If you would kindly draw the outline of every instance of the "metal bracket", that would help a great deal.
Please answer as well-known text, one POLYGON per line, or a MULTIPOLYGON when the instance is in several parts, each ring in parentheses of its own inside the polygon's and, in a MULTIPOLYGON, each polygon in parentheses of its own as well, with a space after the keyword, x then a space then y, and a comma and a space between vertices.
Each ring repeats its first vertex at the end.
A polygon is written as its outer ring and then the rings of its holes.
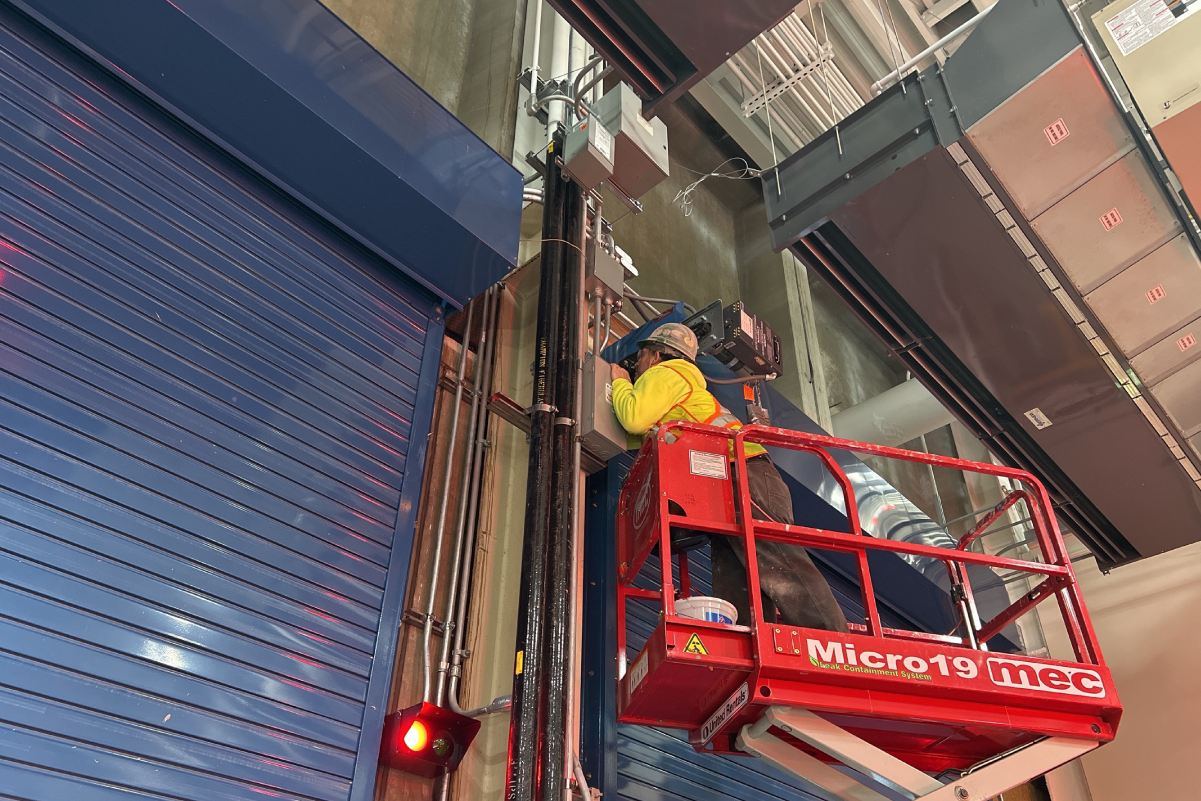
POLYGON ((601 185, 610 191, 617 199, 621 203, 625 206, 630 213, 639 214, 643 211, 643 206, 638 200, 631 197, 622 189, 610 180, 606 179, 601 185))
POLYGON ((966 129, 959 113, 958 106, 954 98, 950 85, 947 80, 945 70, 941 64, 936 68, 936 73, 940 79, 944 90, 951 104, 950 108, 950 112, 956 121, 961 135, 966 135, 966 129))
MULTIPOLYGON (((414 609, 408 609, 403 612, 402 619, 402 623, 408 625, 420 628, 424 627, 427 619, 427 615, 414 609)), ((431 618, 433 631, 441 635, 445 634, 446 626, 444 622, 435 618, 431 618)))
POLYGON ((805 709, 772 705, 758 722, 743 727, 736 739, 737 747, 796 777, 819 792, 846 801, 885 801, 885 796, 853 777, 839 771, 772 734, 768 731, 774 727, 826 754, 861 774, 914 801, 985 801, 1039 776, 1098 747, 1097 741, 1062 737, 1046 738, 994 761, 947 784, 942 783, 851 733, 805 709))
POLYGON ((524 160, 530 167, 534 169, 537 174, 545 178, 546 170, 546 165, 542 159, 541 155, 541 151, 530 151, 524 156, 524 160))

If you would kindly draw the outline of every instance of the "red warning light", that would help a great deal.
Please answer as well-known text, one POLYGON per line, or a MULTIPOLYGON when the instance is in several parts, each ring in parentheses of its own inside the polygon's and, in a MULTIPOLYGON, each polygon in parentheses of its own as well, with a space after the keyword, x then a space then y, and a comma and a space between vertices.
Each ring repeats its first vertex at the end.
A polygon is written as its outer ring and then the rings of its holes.
POLYGON ((429 778, 440 776, 456 768, 480 728, 480 721, 428 703, 422 703, 388 716, 386 720, 380 758, 382 765, 429 778))
POLYGON ((411 751, 418 752, 424 749, 429 740, 428 731, 425 725, 419 720, 414 720, 411 724, 404 736, 403 741, 405 746, 411 751))

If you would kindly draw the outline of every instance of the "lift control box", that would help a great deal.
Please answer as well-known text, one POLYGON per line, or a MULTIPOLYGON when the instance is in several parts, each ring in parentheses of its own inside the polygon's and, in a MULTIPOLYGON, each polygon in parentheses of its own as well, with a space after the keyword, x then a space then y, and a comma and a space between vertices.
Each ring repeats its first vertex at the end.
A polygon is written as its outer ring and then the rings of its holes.
POLYGON ((741 375, 783 375, 781 341, 765 321, 748 311, 740 300, 723 309, 723 319, 725 334, 720 345, 713 351, 713 355, 735 373, 741 375))
POLYGON ((583 406, 581 413, 581 437, 583 446, 591 453, 605 461, 625 452, 627 439, 625 431, 616 418, 612 403, 612 386, 610 378, 610 363, 590 352, 586 357, 584 365, 583 406))
POLYGON ((699 352, 711 354, 736 374, 746 376, 783 375, 781 342, 779 338, 767 323, 749 311, 740 300, 723 308, 719 299, 683 322, 697 334, 699 352))
POLYGON ((612 134, 615 142, 613 161, 613 183, 631 198, 642 197, 669 175, 668 140, 666 125, 657 118, 648 121, 642 115, 642 103, 631 87, 622 82, 610 90, 593 105, 589 119, 595 118, 612 134))

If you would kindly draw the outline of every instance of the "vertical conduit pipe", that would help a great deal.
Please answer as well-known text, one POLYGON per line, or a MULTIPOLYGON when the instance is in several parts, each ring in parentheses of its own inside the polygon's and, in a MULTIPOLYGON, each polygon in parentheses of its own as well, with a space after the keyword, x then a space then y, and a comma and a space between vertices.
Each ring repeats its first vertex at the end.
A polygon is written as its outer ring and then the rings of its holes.
POLYGON ((531 64, 530 69, 530 92, 526 105, 526 113, 530 116, 535 116, 535 109, 537 102, 540 59, 542 17, 544 0, 527 0, 527 15, 529 4, 533 4, 535 9, 531 64))
MULTIPOLYGON (((473 383, 473 399, 468 437, 470 458, 466 460, 452 566, 450 571, 451 581, 447 602, 447 627, 439 659, 437 689, 435 696, 437 705, 448 705, 453 711, 460 712, 457 701, 458 676, 461 668, 475 539, 475 526, 484 457, 484 427, 488 413, 483 398, 487 397, 491 383, 491 360, 499 303, 499 293, 495 285, 487 291, 484 300, 484 312, 473 383)), ((449 799, 450 774, 436 780, 434 797, 440 801, 449 799)))
POLYGON ((578 293, 586 222, 583 191, 578 184, 568 181, 563 184, 565 193, 562 237, 575 247, 564 246, 562 266, 560 313, 557 321, 555 403, 559 410, 554 420, 552 501, 547 584, 544 649, 544 715, 543 750, 539 789, 541 801, 561 801, 566 785, 568 698, 570 659, 568 648, 571 617, 569 594, 572 572, 571 551, 578 473, 573 473, 572 453, 576 439, 579 319, 583 312, 583 299, 578 293))
MULTIPOLYGON (((583 608, 582 598, 583 564, 583 507, 581 466, 582 448, 582 425, 579 417, 583 410, 584 374, 584 360, 591 343, 594 368, 599 367, 601 330, 600 323, 601 299, 598 291, 594 302, 595 324, 592 343, 587 342, 585 319, 582 309, 585 293, 585 255, 580 253, 577 293, 581 310, 577 326, 576 361, 576 382, 574 396, 575 421, 572 442, 572 458, 571 475, 574 482, 573 509, 570 532, 569 564, 570 568, 569 601, 567 696, 565 777, 575 777, 581 797, 588 801, 588 788, 579 760, 580 704, 583 608)), ((600 199, 594 196, 592 204, 592 241, 599 249, 602 221, 600 199)))
MULTIPOLYGON (((552 38, 551 61, 548 80, 560 81, 567 77, 570 71, 571 37, 572 30, 568 22, 559 14, 555 12, 552 30, 552 38)), ((567 124, 567 104, 563 102, 553 102, 547 106, 548 120, 548 130, 553 138, 559 125, 567 124)))
POLYGON ((465 310, 465 332, 458 364, 448 449, 442 483, 443 490, 436 526, 432 565, 422 642, 423 654, 423 700, 429 702, 432 696, 431 645, 435 607, 448 507, 448 491, 453 466, 454 446, 459 423, 470 332, 475 306, 473 301, 465 310))
MULTIPOLYGON (((454 537, 451 552, 451 566, 448 574, 450 583, 447 593, 445 621, 445 630, 441 645, 433 701, 434 705, 443 706, 445 699, 447 671, 451 648, 459 588, 459 575, 463 557, 464 534, 471 493, 470 487, 478 459, 477 428, 484 368, 482 357, 488 338, 488 330, 492 320, 492 293, 491 288, 484 297, 479 347, 477 348, 472 388, 472 395, 465 446, 465 453, 459 485, 459 495, 454 537)), ((464 350, 469 349, 471 331, 467 329, 464 338, 464 350)))
POLYGON ((547 592, 547 561, 551 522, 552 442, 556 364, 556 341, 561 314, 561 288, 565 255, 564 202, 570 186, 563 178, 557 159, 563 143, 562 129, 555 127, 547 161, 544 192, 540 278, 535 348, 530 440, 519 602, 515 648, 515 673, 510 720, 509 755, 506 801, 533 801, 537 797, 543 726, 542 707, 544 610, 547 592))
MULTIPOLYGON (((480 455, 473 481, 470 515, 467 525, 467 538, 464 544, 465 559, 462 564, 458 608, 455 614, 455 639, 452 653, 447 698, 449 708, 460 714, 482 714, 483 707, 478 710, 463 710, 459 705, 458 694, 461 678, 461 666, 465 658, 463 648, 466 637, 467 616, 474 566, 478 519, 480 508, 479 496, 482 490, 482 475, 487 447, 488 423, 490 416, 486 403, 481 403, 477 442, 480 455)), ((484 356, 485 372, 483 382, 483 398, 491 393, 493 367, 499 317, 504 289, 501 285, 494 288, 494 307, 490 337, 484 356)))

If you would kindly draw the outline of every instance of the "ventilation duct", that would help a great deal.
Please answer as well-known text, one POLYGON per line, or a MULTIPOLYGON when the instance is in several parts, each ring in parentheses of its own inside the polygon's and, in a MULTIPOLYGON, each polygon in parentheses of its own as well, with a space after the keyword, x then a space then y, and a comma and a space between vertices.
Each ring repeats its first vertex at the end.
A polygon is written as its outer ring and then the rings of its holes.
POLYGON ((1004 462, 1033 471, 1048 485, 1062 520, 1093 550, 1103 568, 1168 550, 1201 539, 1201 349, 1189 344, 1201 312, 1201 265, 1196 228, 1181 197, 1173 192, 1140 117, 1121 106, 1067 10, 1058 3, 1003 0, 943 66, 912 74, 787 160, 764 186, 774 245, 791 248, 841 296, 930 390, 1004 462))
POLYGON ((695 0, 685 3, 674 0, 549 0, 551 5, 610 63, 644 100, 644 114, 649 117, 658 104, 672 101, 718 67, 762 32, 773 27, 792 12, 795 3, 788 0, 695 0))

